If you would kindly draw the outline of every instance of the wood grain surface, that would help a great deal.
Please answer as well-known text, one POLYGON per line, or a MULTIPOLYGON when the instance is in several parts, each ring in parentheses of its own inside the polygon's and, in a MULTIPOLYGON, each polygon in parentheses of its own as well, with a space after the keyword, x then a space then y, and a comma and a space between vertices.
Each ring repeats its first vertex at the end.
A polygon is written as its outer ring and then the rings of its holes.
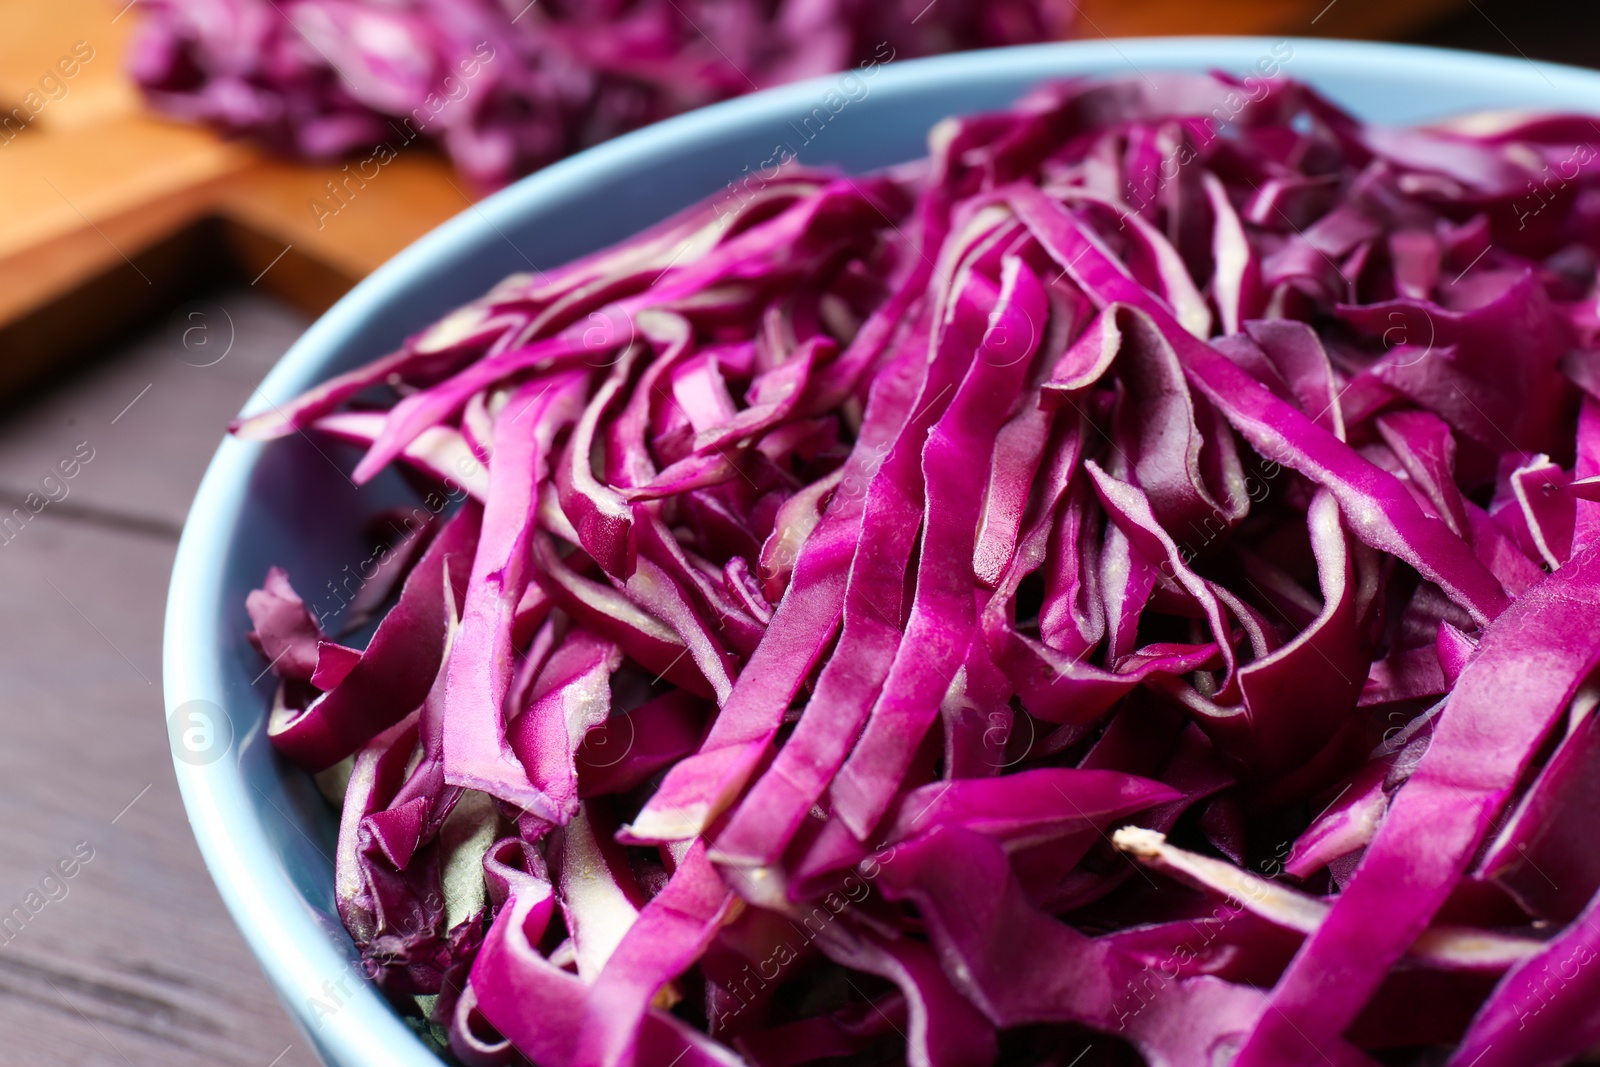
POLYGON ((225 424, 306 323, 299 315, 247 288, 195 304, 209 319, 180 318, 0 425, 0 515, 10 516, 31 491, 58 496, 27 523, 0 529, 0 701, 7 737, 0 749, 0 920, 20 907, 28 918, 0 929, 0 1063, 22 1067, 313 1067, 317 1059, 301 1042, 225 911, 197 852, 172 773, 160 687, 161 626, 171 562, 188 504, 225 424), (69 481, 40 484, 64 458, 93 453, 69 481), (61 879, 56 865, 76 847, 93 852, 70 879, 61 879), (230 318, 234 343, 221 362, 201 367, 219 354, 230 318), (192 331, 197 321, 217 330, 208 340, 192 331))

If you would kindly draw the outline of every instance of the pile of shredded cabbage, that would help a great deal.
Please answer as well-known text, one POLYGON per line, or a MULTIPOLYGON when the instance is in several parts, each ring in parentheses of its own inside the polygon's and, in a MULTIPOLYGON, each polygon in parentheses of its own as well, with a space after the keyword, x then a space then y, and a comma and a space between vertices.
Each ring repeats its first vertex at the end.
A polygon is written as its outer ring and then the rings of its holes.
POLYGON ((868 177, 795 170, 561 269, 515 276, 382 359, 234 427, 252 440, 321 432, 365 447, 356 482, 399 461, 427 502, 396 519, 354 607, 311 611, 276 569, 249 601, 256 643, 281 680, 268 734, 284 756, 310 771, 347 768, 335 883, 338 909, 374 981, 463 1063, 558 1067, 785 1067, 825 1059, 935 1067, 1005 1064, 1305 1067, 1411 1063, 1519 1067, 1564 1063, 1600 1041, 1600 848, 1588 839, 1600 798, 1600 286, 1600 126, 1581 116, 1482 115, 1415 131, 1365 126, 1302 84, 1168 76, 1046 85, 1007 112, 947 120, 932 131, 928 159, 868 177), (381 609, 364 651, 327 635, 381 609))
POLYGON ((611 136, 691 108, 797 79, 845 70, 847 99, 860 98, 883 63, 966 48, 1035 42, 1065 36, 1077 12, 1072 0, 587 0, 143 0, 128 66, 151 104, 170 114, 257 139, 280 151, 322 160, 352 154, 358 177, 371 180, 399 149, 419 139, 439 145, 472 183, 486 190, 611 136))

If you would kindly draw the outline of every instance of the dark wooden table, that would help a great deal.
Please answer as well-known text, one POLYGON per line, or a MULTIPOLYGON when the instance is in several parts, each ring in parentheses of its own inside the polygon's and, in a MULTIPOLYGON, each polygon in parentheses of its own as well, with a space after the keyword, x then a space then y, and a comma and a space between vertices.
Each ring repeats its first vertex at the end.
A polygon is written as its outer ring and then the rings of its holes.
MULTIPOLYGON (((218 900, 193 842, 171 771, 159 688, 161 623, 171 560, 188 503, 227 420, 304 326, 303 318, 253 289, 241 287, 191 306, 204 317, 176 320, 0 418, 0 521, 31 493, 57 497, 29 521, 0 528, 0 695, 5 725, 0 761, 0 1064, 111 1067, 315 1067, 218 900), (52 469, 91 450, 70 481, 42 483, 52 469), (232 346, 223 359, 213 361, 231 332, 232 346)), ((1475 0, 1471 8, 1430 30, 1423 41, 1577 62, 1600 62, 1593 6, 1570 1, 1538 5, 1475 0)))
POLYGON ((13 518, 0 532, 0 700, 5 713, 0 765, 0 1064, 129 1067, 314 1067, 316 1057, 303 1046, 228 916, 199 857, 180 801, 163 726, 160 680, 161 627, 171 562, 189 502, 226 422, 303 328, 305 320, 251 289, 218 294, 193 307, 208 318, 176 321, 0 422, 0 518, 13 518), (54 498, 24 525, 11 513, 31 492, 54 498), (70 480, 44 481, 60 462, 91 455, 70 480), (92 856, 62 879, 57 863, 92 856), (211 367, 231 330, 232 349, 211 367))

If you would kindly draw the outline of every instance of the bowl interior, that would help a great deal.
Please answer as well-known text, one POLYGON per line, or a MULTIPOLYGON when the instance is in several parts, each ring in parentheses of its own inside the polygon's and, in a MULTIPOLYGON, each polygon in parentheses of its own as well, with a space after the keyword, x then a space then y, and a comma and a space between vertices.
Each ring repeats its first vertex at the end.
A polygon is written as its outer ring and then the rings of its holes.
MULTIPOLYGON (((328 376, 383 354, 402 339, 511 273, 555 266, 617 240, 765 167, 785 148, 809 164, 835 164, 856 173, 920 156, 928 127, 946 115, 1005 106, 1040 79, 1071 74, 1140 75, 1148 71, 1216 69, 1243 77, 1265 56, 1367 120, 1410 124, 1478 108, 1531 107, 1600 111, 1600 75, 1532 62, 1397 46, 1304 40, 1190 39, 1079 42, 893 63, 755 95, 659 124, 558 164, 467 210, 405 251, 353 291, 306 333, 263 384, 250 409, 281 403, 328 376)), ((300 435, 264 447, 228 439, 220 447, 193 506, 174 567, 165 638, 165 694, 169 713, 193 699, 223 707, 233 742, 210 763, 175 762, 191 821, 221 893, 292 1015, 328 1064, 428 1067, 439 1062, 369 984, 349 980, 355 951, 332 909, 335 814, 306 777, 276 757, 262 734, 271 685, 245 635, 244 597, 273 563, 285 567, 308 603, 326 603, 363 558, 358 534, 366 516, 407 496, 397 478, 357 490, 346 478, 354 453, 300 435)))

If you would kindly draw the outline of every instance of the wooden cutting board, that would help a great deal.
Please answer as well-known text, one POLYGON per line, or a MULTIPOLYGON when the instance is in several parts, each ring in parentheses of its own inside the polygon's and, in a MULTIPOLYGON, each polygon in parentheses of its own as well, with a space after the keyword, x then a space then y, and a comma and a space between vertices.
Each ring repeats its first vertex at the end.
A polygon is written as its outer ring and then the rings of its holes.
MULTIPOLYGON (((310 314, 317 314, 394 253, 472 201, 441 155, 426 150, 405 152, 333 218, 311 210, 339 168, 286 163, 205 130, 169 121, 147 111, 122 69, 128 40, 140 15, 137 0, 0 0, 0 405, 93 356, 205 287, 239 280, 272 293, 310 314)), ((1459 0, 1105 0, 1081 0, 1077 33, 1084 37, 1166 34, 1275 34, 1398 37, 1458 5, 1459 0)))

